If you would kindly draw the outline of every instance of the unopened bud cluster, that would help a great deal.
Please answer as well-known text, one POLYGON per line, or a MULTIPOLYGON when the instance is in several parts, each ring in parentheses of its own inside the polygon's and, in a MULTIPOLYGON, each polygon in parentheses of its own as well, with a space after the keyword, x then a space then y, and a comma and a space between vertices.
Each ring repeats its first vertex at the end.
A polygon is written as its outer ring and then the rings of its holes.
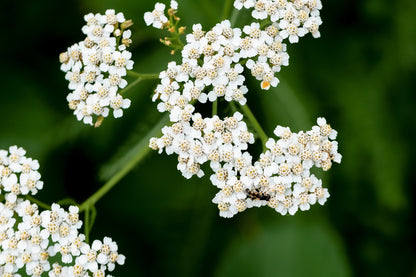
POLYGON ((65 78, 69 81, 68 87, 72 92, 66 97, 70 107, 78 119, 86 124, 92 125, 97 117, 107 117, 111 109, 115 118, 123 116, 123 109, 130 107, 130 100, 124 99, 117 91, 127 86, 127 82, 124 78, 126 75, 126 70, 131 70, 133 66, 133 62, 131 59, 131 53, 125 49, 130 45, 131 30, 125 30, 133 24, 130 20, 126 21, 122 13, 116 14, 114 10, 107 10, 104 15, 90 13, 85 16, 86 25, 82 27, 82 32, 87 36, 84 40, 69 47, 67 51, 60 54, 61 70, 66 72, 65 78))
POLYGON ((329 195, 320 182, 309 170, 314 166, 328 170, 334 162, 340 162, 341 156, 337 151, 336 133, 323 118, 318 118, 318 125, 307 132, 292 133, 289 128, 276 127, 275 133, 279 140, 269 139, 266 145, 267 149, 256 162, 247 150, 249 144, 254 143, 254 135, 249 131, 241 113, 236 112, 230 117, 221 118, 216 115, 204 118, 195 108, 194 102, 206 103, 224 99, 229 102, 235 101, 244 106, 247 101, 245 94, 249 91, 244 84, 243 65, 250 70, 252 76, 261 81, 261 89, 268 89, 277 86, 279 81, 275 75, 283 66, 287 66, 289 57, 286 51, 285 39, 292 43, 298 42, 298 38, 309 32, 315 37, 319 36, 318 27, 321 23, 319 16, 320 2, 311 0, 289 1, 270 1, 238 0, 233 3, 236 8, 254 8, 252 14, 255 19, 262 20, 262 24, 255 22, 242 28, 232 28, 230 21, 224 20, 206 32, 199 23, 193 26, 193 33, 186 36, 187 43, 182 50, 182 63, 169 62, 167 69, 160 74, 161 83, 156 88, 153 101, 160 100, 157 107, 160 112, 169 112, 171 124, 162 129, 163 137, 151 139, 149 145, 152 149, 178 155, 178 168, 187 179, 195 175, 199 177, 204 175, 200 167, 207 161, 214 172, 209 179, 220 190, 212 201, 218 205, 222 217, 230 217, 248 208, 268 205, 282 214, 294 214, 298 209, 306 210, 316 202, 323 204, 329 195))
POLYGON ((68 212, 57 204, 52 205, 51 210, 39 211, 38 206, 21 197, 29 193, 34 195, 43 185, 38 172, 39 164, 36 160, 25 157, 25 149, 12 146, 8 151, 0 149, 0 164, 1 174, 0 181, 1 197, 5 199, 4 203, 0 203, 0 272, 1 276, 21 276, 18 272, 25 272, 25 276, 49 276, 54 277, 63 276, 106 276, 107 271, 112 271, 116 264, 123 264, 125 257, 117 252, 118 248, 116 243, 107 237, 102 241, 96 240, 90 245, 85 242, 85 236, 79 232, 83 222, 79 219, 79 209, 75 206, 70 206, 68 212), (50 259, 60 260, 51 264, 50 259))

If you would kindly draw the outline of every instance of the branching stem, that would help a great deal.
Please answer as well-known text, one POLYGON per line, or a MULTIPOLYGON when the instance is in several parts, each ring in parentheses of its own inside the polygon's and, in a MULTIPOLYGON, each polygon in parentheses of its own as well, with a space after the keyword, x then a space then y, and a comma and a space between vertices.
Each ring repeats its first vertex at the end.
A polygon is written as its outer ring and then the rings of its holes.
POLYGON ((268 139, 268 137, 264 131, 254 115, 251 110, 248 106, 247 104, 243 105, 240 105, 241 109, 244 114, 248 119, 255 130, 260 139, 261 139, 263 146, 264 147, 268 139))
MULTIPOLYGON (((80 212, 85 211, 89 209, 109 191, 128 173, 133 169, 135 165, 139 162, 149 153, 151 149, 149 148, 148 143, 144 143, 138 147, 136 154, 127 162, 123 168, 122 168, 116 173, 98 190, 81 204, 80 203, 79 208, 80 212)), ((164 115, 159 121, 147 134, 143 140, 148 140, 152 137, 157 136, 161 132, 161 128, 169 122, 169 117, 164 115)))
POLYGON ((33 203, 34 203, 40 207, 46 210, 50 210, 51 208, 51 206, 33 197, 29 195, 26 195, 25 198, 26 199, 33 203))

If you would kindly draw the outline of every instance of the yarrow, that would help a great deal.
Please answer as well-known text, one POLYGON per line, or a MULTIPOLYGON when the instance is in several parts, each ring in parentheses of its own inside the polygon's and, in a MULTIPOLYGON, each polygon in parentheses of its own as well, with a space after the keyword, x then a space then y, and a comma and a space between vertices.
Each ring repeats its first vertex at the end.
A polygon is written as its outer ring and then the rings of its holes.
POLYGON ((127 30, 132 24, 131 20, 125 20, 123 13, 117 13, 109 8, 104 15, 91 13, 84 16, 86 25, 82 27, 82 32, 87 36, 84 40, 69 47, 66 52, 60 54, 59 59, 61 63, 61 70, 66 72, 65 78, 69 81, 68 87, 72 92, 68 94, 67 99, 69 106, 74 112, 78 120, 91 125, 95 122, 98 126, 101 121, 95 121, 99 118, 107 117, 111 109, 115 118, 123 116, 123 109, 130 107, 130 99, 125 99, 118 93, 119 89, 126 87, 127 82, 124 78, 128 70, 133 69, 133 62, 131 59, 131 53, 125 49, 131 44, 131 31, 127 30))
MULTIPOLYGON (((242 106, 246 105, 248 88, 244 85, 243 64, 260 83, 261 89, 268 90, 271 86, 276 87, 279 81, 275 75, 282 67, 288 65, 289 57, 286 51, 285 39, 292 43, 298 42, 298 38, 309 32, 315 37, 319 37, 318 27, 322 23, 318 13, 322 6, 319 0, 270 1, 236 0, 233 5, 238 9, 245 8, 253 8, 252 17, 258 20, 270 20, 265 26, 255 22, 242 28, 233 28, 229 20, 225 20, 205 32, 200 24, 194 24, 192 33, 186 36, 187 44, 183 47, 181 64, 170 62, 166 70, 159 74, 160 83, 156 88, 153 101, 160 100, 156 108, 161 112, 169 112, 171 124, 163 128, 161 138, 150 138, 149 146, 160 153, 164 150, 169 155, 174 153, 178 155, 178 170, 187 178, 205 175, 200 166, 208 161, 213 172, 210 178, 212 184, 220 189, 212 201, 218 205, 222 217, 230 217, 251 207, 269 206, 283 215, 288 213, 292 215, 298 210, 307 210, 315 203, 324 204, 329 195, 327 189, 322 187, 322 181, 309 172, 313 166, 329 170, 333 162, 339 163, 341 159, 335 139, 337 132, 331 128, 324 118, 318 118, 317 123, 310 131, 294 133, 287 127, 277 126, 274 132, 279 139, 270 138, 265 145, 266 149, 256 162, 248 151, 248 145, 254 143, 254 134, 249 131, 241 113, 236 112, 231 116, 222 119, 216 115, 204 118, 195 108, 194 103, 215 102, 220 99, 224 99, 228 102, 237 102, 242 106)), ((163 4, 157 3, 155 8, 158 12, 163 4)), ((145 22, 150 25, 149 15, 145 15, 145 22)))
POLYGON ((112 271, 115 264, 124 264, 124 255, 118 253, 118 248, 116 243, 106 236, 103 241, 96 240, 90 245, 85 242, 85 236, 79 232, 83 222, 79 219, 79 207, 70 205, 68 211, 56 204, 52 205, 50 210, 40 211, 37 205, 24 198, 27 194, 35 195, 42 187, 44 182, 40 181, 39 162, 25 156, 26 152, 22 147, 11 146, 8 151, 0 149, 0 196, 6 201, 0 204, 0 273, 4 276, 22 276, 18 273, 26 272, 26 276, 69 276, 110 276, 104 274, 108 271, 112 271), (50 259, 56 256, 60 261, 51 264, 50 259))
MULTIPOLYGON (((147 26, 151 25, 155 28, 160 29, 169 22, 168 18, 165 14, 165 8, 166 8, 165 4, 161 3, 156 3, 155 6, 154 10, 151 12, 146 12, 144 15, 144 19, 147 26)), ((177 2, 173 0, 173 1, 170 2, 170 9, 173 10, 177 10, 178 6, 177 2)))

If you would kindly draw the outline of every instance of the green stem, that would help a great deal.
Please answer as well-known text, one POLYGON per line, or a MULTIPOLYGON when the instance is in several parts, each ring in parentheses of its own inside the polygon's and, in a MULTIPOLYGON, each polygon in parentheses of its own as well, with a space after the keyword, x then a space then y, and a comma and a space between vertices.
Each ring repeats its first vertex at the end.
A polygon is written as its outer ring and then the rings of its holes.
MULTIPOLYGON (((119 92, 120 95, 124 94, 128 91, 130 90, 138 84, 143 80, 159 79, 159 74, 143 74, 132 71, 127 71, 127 75, 130 76, 135 77, 136 79, 128 85, 128 86, 121 90, 119 92)), ((95 128, 100 127, 105 118, 106 117, 100 116, 99 116, 96 121, 94 125, 95 128)))
POLYGON ((88 207, 85 212, 85 218, 84 233, 86 238, 86 242, 89 243, 89 235, 91 231, 95 221, 97 212, 95 206, 91 205, 93 206, 88 207))
POLYGON ((50 210, 51 208, 51 206, 33 197, 29 195, 26 195, 25 198, 26 199, 33 203, 37 204, 40 207, 46 210, 50 210))
POLYGON ((56 203, 60 205, 62 206, 63 205, 72 205, 77 206, 78 204, 74 199, 70 198, 65 198, 61 200, 56 203))
POLYGON ((129 90, 135 86, 143 80, 140 76, 139 78, 138 78, 132 82, 126 87, 119 92, 120 95, 124 94, 129 90))
POLYGON ((134 168, 136 164, 142 160, 151 150, 148 145, 148 142, 151 137, 157 136, 161 132, 161 128, 169 122, 169 117, 166 115, 160 119, 158 123, 153 127, 141 141, 144 142, 138 144, 135 150, 135 154, 130 159, 126 161, 125 165, 112 176, 102 187, 87 199, 83 203, 79 205, 79 210, 80 212, 88 210, 110 190, 128 173, 134 168))
POLYGON ((247 104, 245 105, 240 105, 241 109, 245 115, 251 123, 252 126, 255 130, 257 134, 260 138, 264 147, 268 139, 268 137, 264 131, 254 115, 250 109, 247 104))
POLYGON ((139 73, 134 71, 128 70, 127 73, 128 76, 130 76, 142 79, 142 80, 157 79, 159 78, 159 73, 149 74, 145 73, 147 74, 139 73))
POLYGON ((85 211, 84 227, 84 231, 85 239, 86 243, 89 243, 89 234, 90 218, 90 206, 88 206, 85 211))
POLYGON ((126 167, 125 167, 120 171, 116 174, 97 191, 81 204, 79 207, 80 212, 84 211, 84 210, 88 212, 90 206, 94 205, 94 204, 99 200, 112 188, 131 170, 132 166, 127 165, 126 167))
POLYGON ((218 111, 218 99, 216 100, 212 103, 212 116, 217 115, 218 111))

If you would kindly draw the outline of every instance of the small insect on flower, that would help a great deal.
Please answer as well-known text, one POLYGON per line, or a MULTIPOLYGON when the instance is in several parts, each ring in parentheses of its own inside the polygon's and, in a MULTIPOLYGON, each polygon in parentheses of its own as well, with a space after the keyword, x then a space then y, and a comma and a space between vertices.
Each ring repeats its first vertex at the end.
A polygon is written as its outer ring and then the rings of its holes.
POLYGON ((270 195, 263 192, 260 192, 259 189, 251 190, 247 188, 245 191, 250 199, 257 200, 264 200, 269 201, 271 197, 270 195))

